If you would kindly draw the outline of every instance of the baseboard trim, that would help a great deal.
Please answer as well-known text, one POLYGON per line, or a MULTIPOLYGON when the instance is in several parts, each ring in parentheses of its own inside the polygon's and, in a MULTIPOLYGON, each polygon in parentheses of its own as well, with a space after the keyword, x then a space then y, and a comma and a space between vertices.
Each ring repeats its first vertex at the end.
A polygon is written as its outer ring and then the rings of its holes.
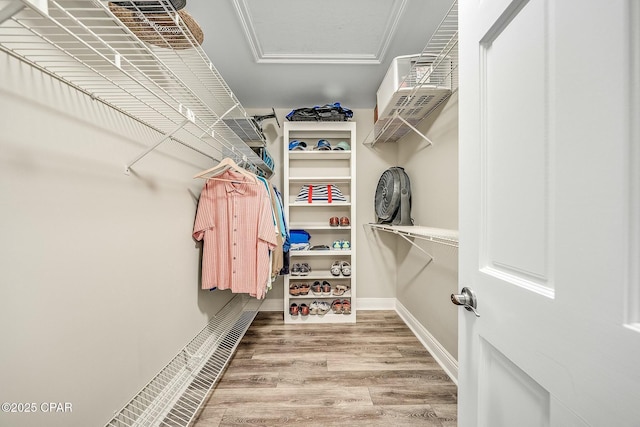
POLYGON ((357 310, 396 310, 396 298, 357 298, 357 310))
POLYGON ((417 338, 430 353, 451 379, 457 385, 458 383, 457 379, 458 373, 458 362, 437 340, 400 302, 396 300, 395 304, 397 313, 412 331, 417 338))

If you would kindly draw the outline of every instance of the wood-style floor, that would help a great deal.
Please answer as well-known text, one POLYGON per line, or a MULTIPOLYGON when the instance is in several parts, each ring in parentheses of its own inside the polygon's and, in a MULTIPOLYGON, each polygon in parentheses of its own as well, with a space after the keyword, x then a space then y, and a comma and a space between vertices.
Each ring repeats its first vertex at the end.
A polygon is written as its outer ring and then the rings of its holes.
POLYGON ((260 312, 240 344, 236 353, 204 407, 194 427, 241 426, 384 426, 456 426, 457 388, 454 384, 394 311, 358 311, 356 325, 284 325, 281 312, 260 312))

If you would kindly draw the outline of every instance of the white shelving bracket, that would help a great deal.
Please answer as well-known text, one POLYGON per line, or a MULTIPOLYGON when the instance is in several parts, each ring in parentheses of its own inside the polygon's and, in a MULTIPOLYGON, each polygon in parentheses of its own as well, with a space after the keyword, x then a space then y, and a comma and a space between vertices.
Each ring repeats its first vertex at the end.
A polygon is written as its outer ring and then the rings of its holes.
POLYGON ((221 121, 232 111, 237 108, 240 104, 237 102, 235 104, 226 111, 219 117, 217 118, 215 122, 210 125, 204 133, 200 136, 201 138, 207 135, 208 131, 211 130, 211 138, 215 138, 214 134, 214 130, 213 128, 221 121))
POLYGON ((394 234, 398 235, 408 242, 413 246, 422 252, 429 257, 429 259, 426 264, 425 267, 429 265, 433 260, 434 262, 434 257, 429 253, 417 244, 406 235, 402 233, 401 233, 396 230, 397 231, 393 231, 394 234))
POLYGON ((127 164, 125 168, 125 174, 130 174, 130 168, 136 163, 148 154, 154 150, 163 142, 170 138, 177 132, 184 127, 187 123, 191 121, 190 118, 187 117, 173 130, 163 135, 161 139, 154 144, 127 164))
POLYGON ((403 118, 403 117, 400 116, 396 117, 400 120, 408 127, 416 133, 423 139, 429 143, 429 145, 433 145, 433 142, 425 135, 407 121, 403 118))
POLYGON ((417 226, 397 226, 373 223, 369 223, 364 224, 376 230, 380 230, 398 235, 407 241, 429 257, 428 265, 434 260, 433 256, 409 238, 415 238, 429 241, 435 243, 458 248, 457 231, 432 228, 417 226))

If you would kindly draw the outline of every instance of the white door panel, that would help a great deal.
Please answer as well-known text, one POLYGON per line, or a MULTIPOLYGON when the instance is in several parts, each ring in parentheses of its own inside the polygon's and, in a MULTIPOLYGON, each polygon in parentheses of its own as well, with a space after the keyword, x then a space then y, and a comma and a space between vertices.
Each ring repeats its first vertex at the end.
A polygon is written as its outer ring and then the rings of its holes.
POLYGON ((480 318, 465 310, 460 310, 459 375, 459 426, 640 426, 640 332, 625 324, 637 322, 639 302, 626 300, 640 296, 638 280, 638 210, 638 130, 631 112, 638 111, 638 81, 631 67, 638 58, 638 36, 632 25, 640 25, 638 6, 631 1, 530 0, 526 1, 462 1, 460 5, 460 286, 470 286, 476 293, 480 318))
POLYGON ((482 197, 481 225, 483 230, 480 245, 482 263, 488 274, 497 273, 503 278, 511 275, 512 283, 535 287, 540 286, 553 287, 548 274, 549 240, 549 128, 547 118, 549 114, 548 51, 546 47, 544 1, 534 0, 527 7, 509 19, 503 17, 480 44, 480 103, 482 112, 480 126, 482 197), (522 34, 527 34, 526 43, 522 43, 522 34), (536 26, 531 23, 539 21, 545 25, 536 26), (515 62, 512 58, 527 58, 515 62))

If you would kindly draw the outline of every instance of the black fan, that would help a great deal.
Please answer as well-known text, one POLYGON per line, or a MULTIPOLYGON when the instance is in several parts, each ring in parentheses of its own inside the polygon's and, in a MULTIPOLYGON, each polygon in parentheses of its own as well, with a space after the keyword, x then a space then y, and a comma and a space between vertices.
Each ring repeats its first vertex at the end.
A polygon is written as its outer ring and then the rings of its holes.
POLYGON ((409 178, 403 168, 399 167, 391 167, 382 174, 378 182, 375 197, 375 210, 378 223, 386 223, 396 225, 413 225, 410 212, 411 208, 411 191, 409 178))

